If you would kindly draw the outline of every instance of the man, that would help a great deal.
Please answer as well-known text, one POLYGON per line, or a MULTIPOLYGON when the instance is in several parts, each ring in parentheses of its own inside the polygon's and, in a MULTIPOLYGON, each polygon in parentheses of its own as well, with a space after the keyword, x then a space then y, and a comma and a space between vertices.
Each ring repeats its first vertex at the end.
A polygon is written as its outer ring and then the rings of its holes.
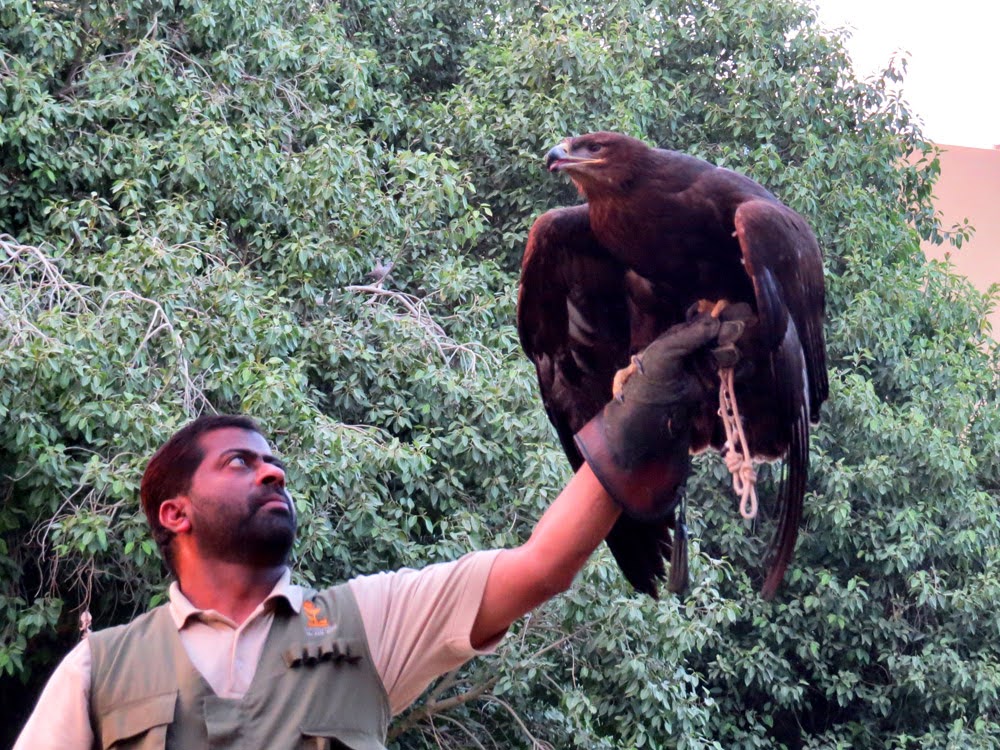
POLYGON ((661 336, 643 353, 642 364, 593 424, 585 454, 601 465, 583 465, 542 517, 526 543, 514 549, 471 553, 454 562, 360 578, 318 592, 291 584, 287 561, 296 533, 296 513, 285 486, 285 472, 258 426, 247 417, 201 417, 178 432, 155 453, 143 476, 140 494, 153 534, 176 581, 170 586, 170 601, 124 626, 93 633, 67 656, 54 673, 14 748, 249 748, 343 747, 364 750, 383 749, 388 719, 411 703, 431 680, 477 654, 491 651, 513 621, 571 585, 574 577, 629 503, 627 495, 612 500, 595 476, 615 476, 615 486, 627 488, 632 470, 649 485, 649 461, 668 461, 687 451, 683 420, 691 401, 703 394, 687 363, 692 354, 717 341, 721 323, 703 314, 661 336), (643 390, 666 385, 674 396, 651 404, 643 390), (643 456, 641 473, 634 459, 643 456))

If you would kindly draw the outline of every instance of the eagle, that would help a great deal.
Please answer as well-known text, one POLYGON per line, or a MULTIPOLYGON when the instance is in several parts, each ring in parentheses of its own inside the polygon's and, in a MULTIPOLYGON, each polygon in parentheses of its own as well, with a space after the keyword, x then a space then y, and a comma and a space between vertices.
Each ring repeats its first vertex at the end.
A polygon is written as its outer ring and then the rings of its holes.
MULTIPOLYGON (((651 147, 637 139, 614 132, 597 132, 566 139, 545 156, 548 171, 567 173, 586 203, 547 211, 533 223, 522 259, 516 323, 522 348, 535 365, 543 404, 574 470, 584 461, 572 437, 609 402, 616 373, 664 331, 683 320, 692 306, 717 310, 728 304, 750 306, 753 318, 738 342, 740 361, 734 392, 747 447, 754 461, 785 460, 777 501, 778 521, 769 552, 769 569, 760 592, 766 600, 774 597, 795 550, 807 481, 810 425, 818 422, 821 405, 828 396, 824 334, 825 294, 822 257, 816 238, 804 219, 751 178, 680 152, 651 147)), ((655 597, 669 557, 678 497, 664 509, 663 517, 652 521, 622 515, 605 540, 625 577, 636 590, 655 597)), ((726 435, 717 398, 709 398, 695 418, 690 437, 690 453, 726 448, 726 435)))

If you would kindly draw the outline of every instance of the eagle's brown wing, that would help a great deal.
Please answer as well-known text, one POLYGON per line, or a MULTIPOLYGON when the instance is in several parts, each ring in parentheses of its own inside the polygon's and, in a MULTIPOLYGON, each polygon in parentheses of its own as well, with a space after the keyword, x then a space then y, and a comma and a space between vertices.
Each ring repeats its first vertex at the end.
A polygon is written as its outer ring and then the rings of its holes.
POLYGON ((735 214, 736 233, 743 253, 744 265, 754 285, 759 321, 758 335, 765 350, 770 352, 773 418, 787 430, 788 449, 785 458, 785 476, 779 497, 780 517, 772 546, 773 554, 768 575, 762 588, 762 594, 766 599, 774 596, 793 554, 801 518, 808 471, 809 420, 818 421, 820 406, 828 394, 823 332, 824 286, 821 254, 812 232, 798 214, 779 203, 767 200, 750 200, 740 205, 735 214))
MULTIPOLYGON (((574 470, 584 463, 572 437, 610 400, 613 374, 629 362, 630 315, 625 268, 608 254, 591 232, 587 205, 550 210, 533 224, 522 263, 517 316, 521 345, 536 367, 543 404, 574 470)), ((639 591, 656 596, 656 580, 665 576, 664 558, 669 558, 672 516, 659 522, 645 523, 621 516, 606 540, 626 579, 639 591)))
POLYGON ((814 235, 800 215, 780 203, 763 200, 751 200, 741 204, 735 213, 735 225, 747 272, 754 285, 762 327, 772 338, 775 349, 783 337, 787 321, 794 323, 805 360, 809 393, 810 421, 818 423, 820 406, 828 397, 828 384, 823 329, 825 310, 824 278, 821 253, 814 235))

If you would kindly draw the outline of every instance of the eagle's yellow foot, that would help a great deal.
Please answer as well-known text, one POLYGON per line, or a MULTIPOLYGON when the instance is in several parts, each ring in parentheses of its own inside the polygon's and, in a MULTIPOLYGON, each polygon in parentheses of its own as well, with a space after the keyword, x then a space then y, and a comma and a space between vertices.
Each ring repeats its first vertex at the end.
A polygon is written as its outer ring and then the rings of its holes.
POLYGON ((612 387, 613 398, 619 402, 623 401, 622 390, 627 380, 637 371, 641 371, 642 366, 641 361, 637 355, 632 355, 630 364, 626 367, 618 370, 614 375, 612 387))
POLYGON ((696 304, 697 315, 708 312, 712 317, 718 318, 724 309, 729 306, 729 302, 723 299, 716 301, 701 299, 696 304))

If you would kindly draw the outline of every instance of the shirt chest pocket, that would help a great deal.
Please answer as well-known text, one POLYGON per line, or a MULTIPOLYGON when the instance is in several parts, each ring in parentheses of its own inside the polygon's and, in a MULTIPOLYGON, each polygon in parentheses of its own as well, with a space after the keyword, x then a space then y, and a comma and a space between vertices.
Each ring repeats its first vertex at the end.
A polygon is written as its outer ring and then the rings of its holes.
POLYGON ((292 675, 297 675, 302 692, 302 701, 305 712, 300 725, 302 747, 311 750, 386 750, 376 731, 388 719, 376 720, 382 710, 381 683, 362 655, 365 649, 355 640, 325 639, 308 645, 296 645, 284 653, 284 661, 292 675))
POLYGON ((386 750, 384 745, 376 738, 363 732, 335 727, 317 727, 303 726, 301 750, 386 750))
POLYGON ((166 746, 167 728, 174 718, 177 695, 176 690, 166 693, 148 697, 116 707, 103 716, 100 723, 100 747, 104 750, 161 750, 166 746))

